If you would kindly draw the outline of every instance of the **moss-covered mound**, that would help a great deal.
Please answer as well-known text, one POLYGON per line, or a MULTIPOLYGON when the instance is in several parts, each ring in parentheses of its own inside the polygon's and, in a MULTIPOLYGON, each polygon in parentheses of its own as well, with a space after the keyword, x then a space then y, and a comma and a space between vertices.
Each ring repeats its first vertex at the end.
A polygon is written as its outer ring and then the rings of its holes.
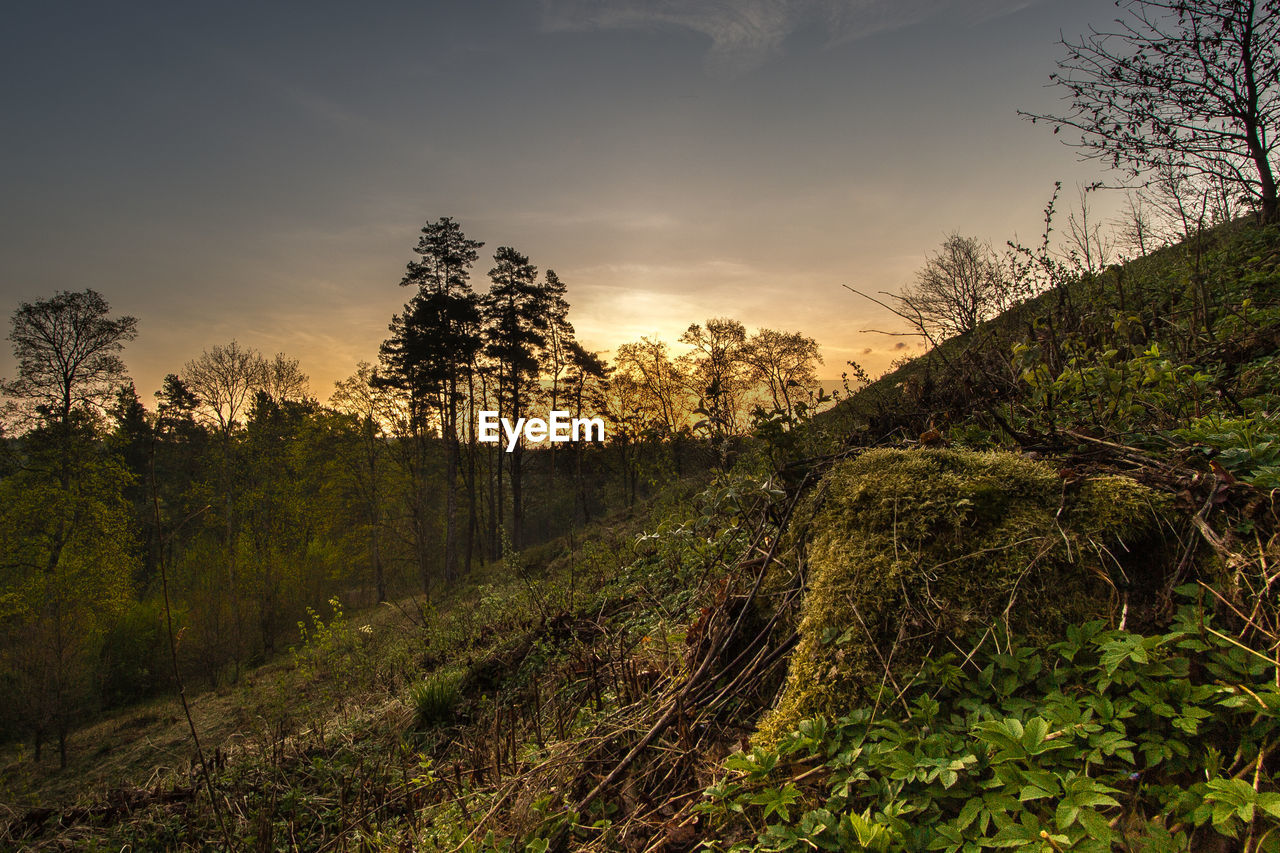
POLYGON ((770 743, 805 717, 820 713, 840 714, 874 697, 882 684, 894 692, 908 681, 924 655, 967 650, 983 635, 992 643, 1007 629, 1050 641, 1070 624, 1115 613, 1121 602, 1150 593, 1160 571, 1165 529, 1163 497, 1128 479, 1116 476, 1071 481, 1047 465, 1008 453, 876 450, 838 466, 823 481, 822 507, 814 518, 809 559, 810 573, 798 643, 779 706, 761 722, 759 739, 770 743))

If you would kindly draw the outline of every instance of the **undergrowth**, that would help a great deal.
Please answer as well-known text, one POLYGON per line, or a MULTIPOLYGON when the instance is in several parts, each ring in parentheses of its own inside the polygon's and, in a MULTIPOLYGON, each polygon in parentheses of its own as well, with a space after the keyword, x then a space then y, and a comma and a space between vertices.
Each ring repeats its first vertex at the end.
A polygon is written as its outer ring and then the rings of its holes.
MULTIPOLYGON (((987 848, 1056 851, 1182 851, 1211 848, 1213 835, 1232 840, 1244 850, 1280 851, 1280 791, 1266 767, 1280 733, 1280 664, 1217 630, 1203 607, 1184 603, 1169 631, 1146 636, 1108 628, 1099 620, 1072 627, 1066 639, 1041 651, 1020 639, 987 635, 967 656, 949 652, 925 661, 908 691, 882 691, 877 702, 836 717, 806 719, 773 748, 759 747, 726 759, 727 775, 708 789, 701 811, 719 823, 713 835, 748 836, 736 843, 706 842, 706 850, 831 850, 975 851, 987 848)), ((1204 594, 1193 584, 1183 594, 1204 594)))

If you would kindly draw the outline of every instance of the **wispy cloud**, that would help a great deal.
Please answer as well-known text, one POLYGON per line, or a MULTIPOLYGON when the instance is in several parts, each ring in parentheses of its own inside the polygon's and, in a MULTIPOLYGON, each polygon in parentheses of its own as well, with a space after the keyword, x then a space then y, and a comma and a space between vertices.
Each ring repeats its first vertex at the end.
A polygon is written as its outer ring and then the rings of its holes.
POLYGON ((1040 0, 542 0, 543 28, 549 31, 572 31, 676 28, 698 33, 710 38, 708 65, 714 73, 730 76, 747 71, 782 53, 787 38, 800 30, 819 28, 829 34, 829 43, 836 44, 915 24, 946 11, 972 21, 1008 14, 1040 0))

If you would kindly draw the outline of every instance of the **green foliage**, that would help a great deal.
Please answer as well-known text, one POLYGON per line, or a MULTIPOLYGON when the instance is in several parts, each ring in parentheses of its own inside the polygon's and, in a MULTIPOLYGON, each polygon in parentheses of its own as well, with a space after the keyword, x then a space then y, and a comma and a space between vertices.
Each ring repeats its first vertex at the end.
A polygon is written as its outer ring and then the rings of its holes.
POLYGON ((1182 431, 1201 432, 1209 421, 1259 417, 1276 410, 1276 331, 1280 308, 1280 279, 1275 229, 1224 227, 1181 246, 1171 247, 1104 274, 1061 283, 1054 292, 1029 305, 1026 331, 1012 342, 1009 370, 1018 380, 1017 386, 1003 393, 1002 420, 1017 431, 1038 434, 1084 429, 1117 435, 1159 451, 1182 431))
MULTIPOLYGON (((172 675, 168 657, 162 604, 154 599, 131 603, 107 629, 102 640, 99 666, 100 692, 105 705, 118 706, 149 697, 170 684, 172 675)), ((178 618, 174 631, 181 632, 182 622, 178 618)))
POLYGON ((693 603, 699 583, 726 570, 729 562, 743 553, 748 544, 750 527, 745 521, 763 507, 773 505, 786 494, 773 477, 739 470, 719 474, 687 504, 673 507, 659 524, 636 539, 634 547, 636 557, 626 571, 605 587, 606 593, 624 583, 628 594, 663 598, 666 607, 689 608, 693 603))
POLYGON ((116 458, 94 444, 90 423, 75 417, 65 430, 60 426, 32 430, 21 443, 23 466, 0 481, 0 682, 7 685, 12 705, 24 728, 39 735, 56 732, 64 739, 70 725, 96 703, 95 686, 102 640, 127 605, 135 566, 134 541, 123 494, 131 479, 116 458))
POLYGON ((1021 303, 967 335, 945 341, 925 355, 909 361, 856 394, 836 410, 855 423, 855 439, 871 445, 915 437, 935 428, 968 447, 1019 446, 1051 453, 1075 450, 1079 432, 1158 454, 1186 445, 1169 432, 1190 427, 1194 419, 1256 417, 1280 410, 1274 377, 1280 367, 1280 228, 1252 226, 1240 220, 1199 234, 1196 238, 1094 274, 1051 250, 1048 240, 1035 249, 1012 244, 1008 259, 1021 303))
POLYGON ((1280 413, 1272 415, 1262 413, 1257 416, 1232 418, 1213 416, 1195 419, 1188 427, 1172 431, 1171 435, 1188 443, 1216 459, 1223 467, 1239 478, 1261 489, 1268 490, 1280 488, 1280 413))
POLYGON ((1154 851, 1203 849, 1216 834, 1240 840, 1249 834, 1256 850, 1280 850, 1280 789, 1257 766, 1280 741, 1280 701, 1273 664, 1211 631, 1210 617, 1187 605, 1168 632, 1147 636, 1107 629, 1099 620, 1069 629, 1066 640, 1040 652, 1022 639, 983 634, 970 655, 949 652, 927 660, 909 689, 899 695, 886 688, 874 702, 837 717, 809 717, 780 737, 776 745, 729 757, 724 778, 708 789, 701 810, 716 818, 724 836, 747 831, 754 838, 731 845, 730 850, 841 850, 972 851, 983 849, 1110 851, 1117 845, 1154 851))
MULTIPOLYGON (((254 743, 216 771, 246 849, 291 843, 441 849, 542 850, 548 830, 566 829, 570 843, 618 850, 636 840, 635 804, 700 781, 669 760, 681 750, 718 750, 772 698, 780 668, 742 685, 709 715, 696 707, 646 748, 621 780, 580 814, 567 806, 645 732, 645 706, 676 685, 708 634, 737 604, 761 550, 780 549, 740 625, 744 637, 773 617, 769 643, 789 635, 799 579, 787 571, 803 553, 808 597, 785 696, 750 753, 732 758, 706 806, 726 844, 805 849, 1100 848, 1121 835, 1146 852, 1202 847, 1222 836, 1270 851, 1278 792, 1259 755, 1273 747, 1271 665, 1184 620, 1171 636, 1080 629, 1048 652, 1046 646, 1128 594, 1130 626, 1150 616, 1141 599, 1168 561, 1161 548, 1168 504, 1126 479, 1081 477, 1095 456, 1069 470, 999 453, 874 451, 841 467, 795 513, 817 526, 783 528, 784 478, 849 441, 848 423, 871 416, 868 399, 831 419, 775 383, 774 410, 758 412, 754 438, 726 441, 722 457, 681 427, 683 391, 671 390, 675 428, 612 432, 609 446, 525 456, 526 544, 570 529, 577 519, 627 505, 596 530, 519 551, 498 549, 495 458, 466 453, 454 460, 462 498, 453 511, 476 565, 457 585, 436 583, 447 571, 449 454, 433 415, 406 432, 395 395, 344 417, 310 402, 261 397, 221 442, 213 440, 173 376, 154 422, 134 408, 122 467, 95 426, 78 445, 92 474, 63 491, 31 436, 4 444, 0 544, 19 569, 0 568, 0 688, 23 702, 0 712, 0 726, 45 720, 47 708, 22 693, 58 660, 12 653, 51 647, 53 607, 38 614, 40 567, 57 520, 75 517, 103 535, 65 545, 54 590, 96 589, 96 596, 65 596, 67 703, 88 706, 155 677, 156 609, 146 604, 121 613, 132 577, 152 597, 162 553, 177 605, 180 665, 217 683, 234 671, 241 683, 197 698, 213 745, 232 730, 254 743), (430 603, 396 603, 404 632, 387 643, 321 603, 339 589, 347 606, 404 591, 409 579, 431 589, 430 603), (245 671, 301 618, 292 667, 245 671), (254 681, 275 691, 258 707, 240 703, 254 681), (408 735, 395 699, 408 700, 422 730, 408 735), (736 458, 732 471, 693 474, 736 458)), ((1275 232, 1240 229, 1106 273, 1084 277, 1044 255, 1021 255, 1024 294, 1049 292, 900 371, 875 391, 880 420, 866 427, 867 442, 944 441, 978 452, 1017 441, 1043 455, 1077 448, 1081 432, 1159 453, 1205 454, 1246 483, 1274 483, 1280 295, 1275 232)), ((110 847, 180 847, 217 834, 207 805, 185 811, 153 809, 110 847)), ((1264 588, 1274 572, 1261 565, 1237 583, 1264 588)), ((1267 533, 1261 509, 1234 530, 1267 533)), ((505 386, 534 402, 533 382, 505 386)), ((617 395, 624 413, 646 405, 617 395)), ((451 401, 421 400, 432 413, 451 401)))
POLYGON ((815 416, 835 403, 839 392, 828 394, 820 388, 807 399, 798 399, 786 406, 776 404, 767 409, 761 405, 755 406, 750 414, 752 435, 761 442, 763 451, 775 467, 780 467, 789 461, 819 453, 829 439, 821 430, 815 416))
POLYGON ((297 623, 301 641, 304 646, 311 646, 321 651, 329 651, 337 648, 345 638, 346 621, 340 600, 336 596, 328 600, 333 611, 329 622, 325 623, 321 615, 309 607, 305 609, 311 625, 302 620, 297 623))
MULTIPOLYGON (((1054 375, 1038 345, 1022 343, 1013 348, 1014 363, 1028 389, 1022 404, 1031 415, 1025 426, 1049 432, 1088 425, 1113 432, 1133 432, 1170 426, 1201 415, 1211 407, 1215 377, 1204 369, 1170 359, 1156 342, 1136 354, 1127 356, 1116 347, 1100 350, 1071 340, 1063 347, 1069 355, 1062 370, 1054 375)), ((1119 316, 1114 322, 1117 328, 1139 318, 1119 316)))
POLYGON ((310 607, 305 610, 309 621, 297 621, 301 644, 290 649, 295 666, 310 679, 335 691, 342 691, 347 687, 341 683, 346 675, 356 675, 351 670, 359 670, 363 663, 351 654, 361 647, 360 630, 352 628, 348 623, 340 600, 335 596, 328 601, 331 608, 331 617, 326 623, 321 615, 310 607))

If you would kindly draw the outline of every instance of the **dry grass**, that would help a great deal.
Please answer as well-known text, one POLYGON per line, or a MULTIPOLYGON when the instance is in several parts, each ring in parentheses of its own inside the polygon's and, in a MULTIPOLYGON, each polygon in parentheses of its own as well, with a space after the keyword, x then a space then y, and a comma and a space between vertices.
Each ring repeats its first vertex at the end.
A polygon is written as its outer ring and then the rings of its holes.
MULTIPOLYGON (((68 766, 59 769, 56 749, 47 749, 40 763, 33 762, 30 743, 11 743, 0 749, 0 809, 19 810, 30 806, 61 807, 100 801, 111 792, 124 788, 188 783, 195 754, 187 725, 176 697, 169 696, 111 713, 73 732, 68 739, 68 766)), ((286 733, 296 733, 341 713, 343 700, 326 701, 326 696, 309 674, 298 670, 288 655, 283 655, 246 673, 237 685, 187 693, 192 715, 206 753, 220 763, 243 747, 255 731, 286 726, 286 733)), ((351 625, 370 624, 379 634, 390 635, 409 624, 396 608, 381 607, 352 616, 351 625)), ((409 613, 409 600, 400 604, 409 613)))

